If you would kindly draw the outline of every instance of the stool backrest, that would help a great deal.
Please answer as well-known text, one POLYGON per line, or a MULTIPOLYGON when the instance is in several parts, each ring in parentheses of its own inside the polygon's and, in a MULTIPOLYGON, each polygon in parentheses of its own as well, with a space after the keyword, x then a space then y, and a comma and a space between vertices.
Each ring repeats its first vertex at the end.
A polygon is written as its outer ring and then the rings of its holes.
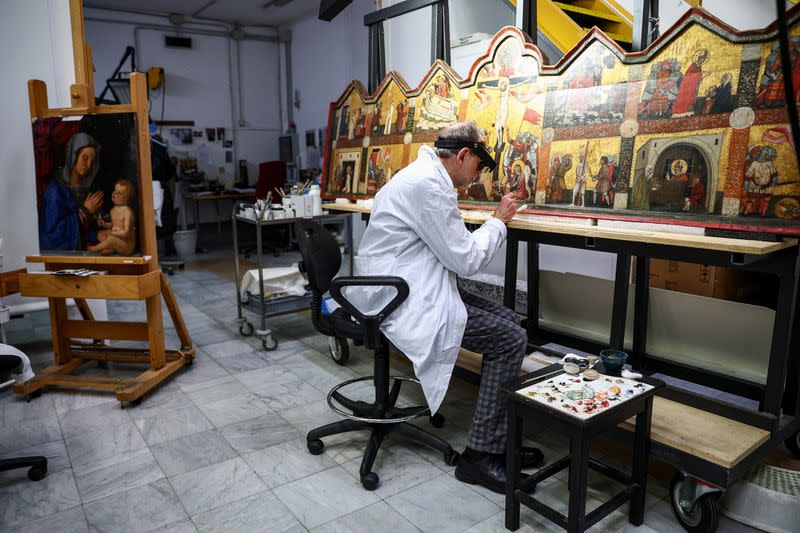
POLYGON ((330 232, 314 221, 302 219, 295 223, 295 232, 301 254, 303 258, 301 270, 307 274, 309 282, 313 291, 323 294, 329 290, 332 280, 338 273, 341 266, 341 255, 339 244, 330 232))

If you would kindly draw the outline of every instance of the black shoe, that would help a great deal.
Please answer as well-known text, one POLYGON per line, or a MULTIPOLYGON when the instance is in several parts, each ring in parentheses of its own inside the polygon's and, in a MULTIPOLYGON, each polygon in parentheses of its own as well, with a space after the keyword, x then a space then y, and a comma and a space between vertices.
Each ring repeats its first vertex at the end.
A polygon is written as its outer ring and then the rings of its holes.
POLYGON ((523 446, 520 453, 520 460, 521 468, 531 468, 540 466, 543 463, 544 459, 543 453, 537 448, 523 446))
MULTIPOLYGON (((492 491, 501 494, 505 493, 507 476, 506 475, 505 460, 502 455, 497 454, 487 454, 484 458, 476 462, 469 462, 461 458, 455 470, 455 475, 456 479, 469 484, 477 484, 483 486, 492 491)), ((523 473, 521 473, 521 480, 528 476, 523 473)))

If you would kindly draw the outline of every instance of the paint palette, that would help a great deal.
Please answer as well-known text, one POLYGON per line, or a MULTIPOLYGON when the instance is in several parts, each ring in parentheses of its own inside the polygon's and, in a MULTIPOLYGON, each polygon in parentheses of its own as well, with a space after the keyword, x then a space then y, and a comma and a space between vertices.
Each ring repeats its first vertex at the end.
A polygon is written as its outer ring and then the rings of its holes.
POLYGON ((580 419, 586 419, 612 408, 653 388, 652 386, 635 380, 601 374, 598 379, 591 381, 584 380, 582 374, 575 376, 563 373, 516 391, 518 394, 580 419))

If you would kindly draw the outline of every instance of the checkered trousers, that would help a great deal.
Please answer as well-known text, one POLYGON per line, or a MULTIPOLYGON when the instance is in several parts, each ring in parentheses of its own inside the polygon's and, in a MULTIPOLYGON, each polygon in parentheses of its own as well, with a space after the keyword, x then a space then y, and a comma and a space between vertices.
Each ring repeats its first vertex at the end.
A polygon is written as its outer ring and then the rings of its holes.
POLYGON ((459 292, 467 310, 467 323, 462 343, 462 347, 483 355, 479 393, 476 407, 468 438, 468 446, 474 450, 501 454, 505 449, 507 425, 506 413, 507 409, 507 399, 499 395, 497 388, 518 375, 527 345, 527 336, 516 313, 500 304, 495 303, 469 293, 459 287, 459 292))

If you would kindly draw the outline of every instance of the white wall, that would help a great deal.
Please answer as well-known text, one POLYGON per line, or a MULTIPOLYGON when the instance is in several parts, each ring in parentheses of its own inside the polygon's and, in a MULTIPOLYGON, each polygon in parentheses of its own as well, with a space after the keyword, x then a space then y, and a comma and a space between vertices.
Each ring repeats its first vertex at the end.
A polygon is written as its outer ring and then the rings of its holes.
MULTIPOLYGON (((276 32, 245 27, 248 37, 240 42, 230 38, 226 27, 220 24, 190 24, 174 30, 165 17, 146 16, 88 8, 85 14, 86 41, 92 46, 95 66, 95 90, 98 96, 121 59, 127 45, 136 47, 137 69, 144 72, 151 67, 162 67, 165 72, 165 87, 150 93, 150 113, 153 120, 194 121, 193 129, 203 131, 203 138, 193 138, 193 144, 183 145, 169 131, 176 126, 163 126, 161 133, 168 142, 172 154, 197 158, 198 167, 211 179, 216 179, 228 187, 235 182, 238 172, 238 160, 247 159, 250 185, 255 184, 258 176, 258 163, 278 158, 278 136, 280 132, 279 46, 276 32), (192 49, 171 48, 164 45, 164 35, 177 35, 192 38, 192 49), (233 147, 225 148, 220 140, 208 141, 205 128, 225 128, 225 139, 233 141, 233 147), (226 152, 232 152, 233 161, 226 164, 226 152)), ((213 205, 201 205, 201 222, 217 220, 213 205)), ((228 206, 221 206, 222 211, 227 212, 228 206)), ((122 70, 130 70, 128 62, 122 70)))
POLYGON ((74 83, 74 72, 68 3, 57 0, 4 0, 0 5, 0 49, 5 51, 0 57, 0 70, 3 74, 3 97, 0 101, 0 114, 7 132, 0 146, 0 237, 4 239, 2 270, 8 270, 25 267, 25 256, 38 254, 38 221, 36 205, 35 177, 30 115, 26 82, 30 79, 41 79, 47 84, 49 104, 53 107, 69 106, 69 85, 74 83))
MULTIPOLYGON (((315 16, 291 26, 291 65, 293 89, 299 95, 300 107, 293 107, 293 116, 299 137, 299 150, 303 166, 318 166, 317 162, 306 161, 305 130, 326 128, 330 103, 338 98, 351 80, 358 80, 367 86, 368 64, 368 32, 363 23, 364 15, 375 10, 372 0, 355 0, 331 22, 320 21, 315 16)), ((289 97, 289 105, 294 105, 294 94, 289 97)))

